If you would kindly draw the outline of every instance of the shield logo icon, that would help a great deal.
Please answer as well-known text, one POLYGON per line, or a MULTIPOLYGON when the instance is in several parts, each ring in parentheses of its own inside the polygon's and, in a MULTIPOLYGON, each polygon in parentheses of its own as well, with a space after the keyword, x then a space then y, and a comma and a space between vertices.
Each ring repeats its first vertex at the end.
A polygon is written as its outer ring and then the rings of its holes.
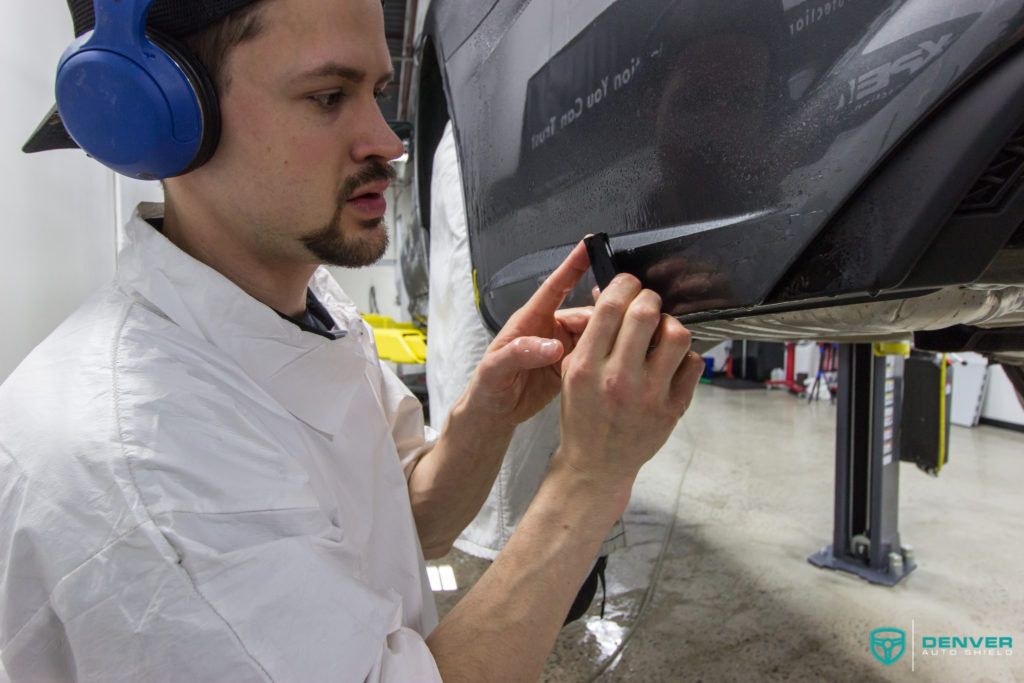
POLYGON ((874 629, 870 634, 870 650, 873 656, 884 665, 888 666, 893 664, 901 658, 906 648, 906 634, 904 630, 890 627, 874 629))

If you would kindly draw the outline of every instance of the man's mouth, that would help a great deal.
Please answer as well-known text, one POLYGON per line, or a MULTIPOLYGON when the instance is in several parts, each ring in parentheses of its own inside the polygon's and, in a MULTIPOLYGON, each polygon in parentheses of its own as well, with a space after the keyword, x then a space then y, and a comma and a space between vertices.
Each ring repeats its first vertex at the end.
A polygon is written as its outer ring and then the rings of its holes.
POLYGON ((382 217, 386 211, 387 205, 386 201, 382 194, 378 193, 365 193, 351 198, 345 203, 368 217, 382 217))
POLYGON ((359 187, 346 202, 346 205, 351 207, 367 218, 379 218, 385 214, 387 206, 383 193, 389 185, 389 181, 380 181, 359 187))

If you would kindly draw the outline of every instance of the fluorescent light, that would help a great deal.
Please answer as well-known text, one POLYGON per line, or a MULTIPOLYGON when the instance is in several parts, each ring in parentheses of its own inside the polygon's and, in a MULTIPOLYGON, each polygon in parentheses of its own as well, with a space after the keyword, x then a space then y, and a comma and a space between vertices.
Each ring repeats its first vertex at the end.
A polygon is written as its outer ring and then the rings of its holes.
POLYGON ((443 565, 438 567, 443 591, 456 591, 458 588, 453 569, 450 565, 443 565))
POLYGON ((427 574, 430 585, 433 592, 437 592, 441 590, 441 583, 437 567, 435 566, 426 566, 427 574))
POLYGON ((444 565, 440 566, 426 566, 427 574, 430 585, 433 592, 443 592, 456 591, 458 588, 453 569, 450 565, 444 565))

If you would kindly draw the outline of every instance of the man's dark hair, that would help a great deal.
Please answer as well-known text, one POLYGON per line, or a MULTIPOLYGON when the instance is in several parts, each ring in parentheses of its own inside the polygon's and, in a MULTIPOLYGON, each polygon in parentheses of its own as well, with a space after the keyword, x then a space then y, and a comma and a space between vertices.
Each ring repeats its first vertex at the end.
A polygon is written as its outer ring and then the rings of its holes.
POLYGON ((264 28, 262 20, 262 11, 266 0, 258 0, 234 11, 202 29, 183 38, 182 41, 206 68, 220 96, 224 95, 230 87, 230 78, 226 69, 228 58, 232 49, 241 44, 256 37, 264 28))

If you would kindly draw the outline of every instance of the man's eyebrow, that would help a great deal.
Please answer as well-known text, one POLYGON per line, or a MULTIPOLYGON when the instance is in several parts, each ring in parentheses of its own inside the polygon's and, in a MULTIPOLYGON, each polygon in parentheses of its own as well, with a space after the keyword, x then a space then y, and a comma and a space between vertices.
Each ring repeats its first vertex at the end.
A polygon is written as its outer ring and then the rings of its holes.
MULTIPOLYGON (((360 69, 335 62, 329 62, 312 69, 300 73, 297 78, 303 80, 335 76, 348 80, 358 84, 363 82, 367 76, 365 71, 360 69)), ((378 85, 390 82, 394 76, 394 71, 388 71, 377 81, 378 85)))

